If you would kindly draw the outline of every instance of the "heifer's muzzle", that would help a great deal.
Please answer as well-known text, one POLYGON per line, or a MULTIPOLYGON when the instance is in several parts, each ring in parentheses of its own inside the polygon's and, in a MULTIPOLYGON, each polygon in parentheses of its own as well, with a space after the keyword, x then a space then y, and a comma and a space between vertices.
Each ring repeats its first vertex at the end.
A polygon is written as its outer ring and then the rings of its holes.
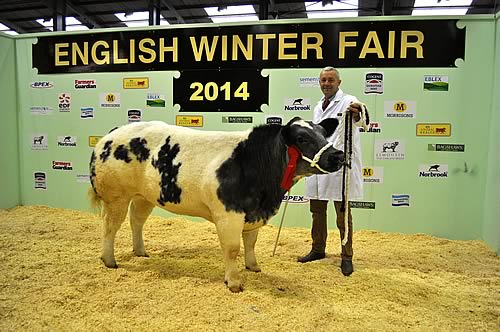
MULTIPOLYGON (((318 163, 323 153, 334 144, 332 142, 328 142, 325 146, 320 149, 315 155, 312 160, 302 154, 302 159, 303 159, 310 163, 311 168, 316 168, 323 173, 330 173, 333 171, 327 171, 320 167, 318 163)), ((340 161, 339 166, 340 166, 344 163, 344 159, 343 154, 341 151, 337 151, 333 154, 339 154, 342 156, 337 156, 333 155, 334 159, 340 159, 340 161)), ((340 167, 336 169, 337 171, 340 167)))

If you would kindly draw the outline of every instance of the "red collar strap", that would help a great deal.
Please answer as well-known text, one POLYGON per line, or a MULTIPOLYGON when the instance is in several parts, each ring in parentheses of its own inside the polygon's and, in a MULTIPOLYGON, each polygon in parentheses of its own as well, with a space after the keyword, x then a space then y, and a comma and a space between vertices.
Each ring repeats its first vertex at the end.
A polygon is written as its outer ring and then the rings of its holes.
POLYGON ((288 146, 288 151, 287 149, 289 160, 281 183, 281 187, 286 191, 289 191, 292 185, 293 179, 295 173, 297 161, 299 157, 301 154, 300 150, 295 146, 288 146))

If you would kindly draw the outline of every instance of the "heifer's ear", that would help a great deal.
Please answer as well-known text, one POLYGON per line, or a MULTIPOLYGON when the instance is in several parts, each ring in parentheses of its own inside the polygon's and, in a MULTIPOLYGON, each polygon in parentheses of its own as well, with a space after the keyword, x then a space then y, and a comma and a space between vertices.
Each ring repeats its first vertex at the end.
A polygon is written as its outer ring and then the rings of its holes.
POLYGON ((301 120, 303 119, 297 116, 293 118, 287 123, 288 124, 285 126, 289 126, 293 123, 297 121, 301 120))
POLYGON ((333 118, 326 118, 328 119, 324 119, 321 123, 317 124, 321 126, 326 130, 326 137, 328 137, 332 135, 336 129, 339 123, 339 122, 337 119, 333 118))

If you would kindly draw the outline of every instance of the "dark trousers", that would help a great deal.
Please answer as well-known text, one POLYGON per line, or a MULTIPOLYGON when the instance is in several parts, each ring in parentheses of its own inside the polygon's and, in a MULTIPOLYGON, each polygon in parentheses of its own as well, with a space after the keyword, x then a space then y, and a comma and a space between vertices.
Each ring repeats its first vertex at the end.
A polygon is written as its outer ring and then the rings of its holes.
MULTIPOLYGON (((312 214, 312 221, 313 219, 311 234, 313 242, 312 246, 312 250, 316 252, 323 253, 325 252, 328 228, 327 227, 327 209, 328 201, 322 200, 310 200, 310 211, 312 214)), ((353 253, 352 244, 352 237, 353 233, 352 222, 352 216, 350 207, 348 207, 348 240, 345 246, 341 246, 341 256, 343 260, 352 260, 353 253)), ((342 202, 338 201, 334 201, 334 204, 336 212, 336 219, 337 227, 340 232, 340 240, 342 241, 345 233, 344 220, 344 212, 340 212, 342 202)))

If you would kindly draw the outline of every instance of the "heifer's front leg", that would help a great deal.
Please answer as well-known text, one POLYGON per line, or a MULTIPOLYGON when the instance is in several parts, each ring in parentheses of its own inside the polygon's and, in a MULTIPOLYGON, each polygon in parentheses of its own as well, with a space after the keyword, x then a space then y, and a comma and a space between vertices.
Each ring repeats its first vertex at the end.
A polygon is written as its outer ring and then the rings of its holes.
POLYGON ((133 243, 133 251, 136 256, 143 257, 148 257, 147 253, 144 246, 143 235, 143 227, 146 220, 151 213, 155 205, 139 197, 134 197, 130 206, 130 223, 132 231, 133 243))
POLYGON ((245 264, 246 268, 254 272, 260 272, 261 270, 257 263, 254 249, 259 229, 257 229, 247 232, 243 232, 243 239, 245 254, 245 264))
POLYGON ((216 225, 217 230, 223 253, 225 266, 225 282, 230 290, 233 292, 239 292, 243 290, 242 282, 239 275, 236 261, 240 248, 240 239, 243 228, 243 220, 239 220, 234 218, 227 218, 229 219, 217 220, 216 225))
POLYGON ((103 204, 104 220, 103 243, 101 259, 108 268, 117 268, 117 266, 114 254, 114 247, 115 237, 118 230, 126 217, 128 208, 129 200, 118 200, 120 201, 104 202, 103 204))

